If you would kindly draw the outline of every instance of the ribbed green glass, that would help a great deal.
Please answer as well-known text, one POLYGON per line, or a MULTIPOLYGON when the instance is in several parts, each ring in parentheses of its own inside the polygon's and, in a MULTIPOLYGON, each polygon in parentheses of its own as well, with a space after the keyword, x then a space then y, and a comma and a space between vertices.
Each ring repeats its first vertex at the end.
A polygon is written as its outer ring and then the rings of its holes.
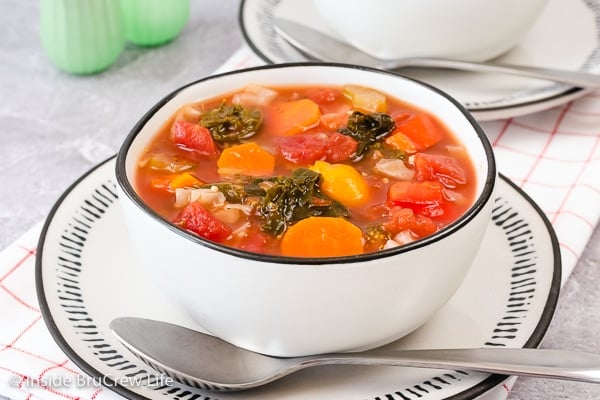
POLYGON ((118 57, 124 48, 125 42, 123 23, 119 0, 40 0, 40 36, 42 47, 52 62, 64 71, 75 74, 92 74, 108 68, 118 57))
POLYGON ((125 23, 126 38, 133 43, 143 46, 157 46, 168 42, 177 37, 188 21, 190 4, 188 0, 121 0, 122 9, 125 23))

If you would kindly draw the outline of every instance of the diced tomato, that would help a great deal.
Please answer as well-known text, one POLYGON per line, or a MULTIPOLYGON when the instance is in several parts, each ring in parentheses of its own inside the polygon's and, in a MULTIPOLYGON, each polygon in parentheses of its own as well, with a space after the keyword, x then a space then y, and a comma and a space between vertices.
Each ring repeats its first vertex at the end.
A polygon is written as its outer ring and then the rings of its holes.
POLYGON ((439 181, 424 181, 420 182, 408 181, 399 181, 394 183, 388 188, 387 202, 392 206, 399 206, 407 208, 411 208, 414 212, 427 216, 432 217, 440 216, 444 214, 444 210, 442 206, 444 201, 443 190, 444 186, 439 181))
POLYGON ((284 158, 289 161, 298 164, 311 164, 319 160, 325 160, 332 163, 336 163, 347 160, 356 152, 357 144, 355 139, 337 132, 330 134, 321 133, 315 134, 305 134, 281 138, 278 142, 277 149, 284 158))
POLYGON ((307 97, 316 103, 319 104, 331 103, 337 99, 338 95, 341 95, 341 93, 337 93, 333 90, 328 88, 320 88, 308 92, 306 95, 307 97))
POLYGON ((329 136, 327 143, 326 160, 331 163, 338 163, 349 159, 354 154, 355 154, 358 146, 358 142, 350 136, 344 135, 338 132, 335 132, 329 136))
POLYGON ((414 158, 414 163, 416 172, 415 176, 418 181, 431 181, 436 180, 450 188, 454 188, 458 185, 462 185, 467 183, 467 176, 465 171, 460 165, 456 159, 447 156, 421 153, 417 153, 414 158))
POLYGON ((413 210, 408 208, 393 208, 387 222, 383 226, 393 235, 406 230, 410 230, 419 237, 427 236, 436 232, 438 228, 431 218, 419 214, 415 214, 413 210))
POLYGON ((324 159, 326 155, 328 136, 322 133, 320 134, 315 134, 299 135, 281 138, 278 142, 277 149, 282 156, 288 161, 299 164, 311 164, 315 161, 324 159))
POLYGON ((179 216, 175 219, 174 223, 189 231, 190 231, 202 237, 215 242, 222 242, 228 238, 231 235, 232 231, 230 227, 222 222, 204 208, 200 202, 191 202, 181 212, 179 216))
POLYGON ((345 126, 346 126, 348 119, 348 114, 346 111, 339 112, 322 114, 320 118, 321 126, 329 129, 336 130, 345 126))
POLYGON ((432 146, 441 140, 443 136, 443 133, 433 120, 427 115, 422 113, 417 113, 412 117, 397 123, 396 128, 410 139, 415 144, 417 151, 421 151, 432 146))
POLYGON ((213 158, 218 155, 218 150, 209 130, 202 126, 182 120, 177 120, 172 127, 172 141, 179 146, 208 157, 213 158))

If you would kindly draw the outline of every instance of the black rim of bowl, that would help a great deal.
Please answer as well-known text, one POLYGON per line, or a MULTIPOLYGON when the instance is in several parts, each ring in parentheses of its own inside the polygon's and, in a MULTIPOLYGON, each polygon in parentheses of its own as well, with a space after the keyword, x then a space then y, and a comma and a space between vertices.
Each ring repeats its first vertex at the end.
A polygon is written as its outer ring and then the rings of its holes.
POLYGON ((115 171, 118 184, 128 198, 147 215, 178 235, 199 245, 224 253, 241 258, 270 263, 285 264, 319 265, 324 264, 340 264, 362 262, 396 255, 429 245, 446 237, 459 230, 479 214, 484 207, 491 199, 494 189, 497 173, 493 149, 485 133, 469 112, 455 99, 443 91, 428 84, 400 74, 362 66, 336 63, 302 62, 269 65, 243 69, 209 76, 189 83, 175 90, 156 103, 134 126, 124 141, 117 155, 115 171), (348 256, 313 258, 292 257, 255 253, 219 244, 181 229, 159 215, 144 202, 138 195, 127 177, 126 166, 127 155, 132 144, 142 129, 158 110, 184 90, 197 84, 225 76, 241 74, 259 70, 294 68, 312 68, 349 69, 359 70, 372 73, 388 75, 393 78, 411 81, 445 98, 458 110, 463 114, 476 133, 484 150, 488 165, 488 169, 482 192, 470 208, 461 216, 443 229, 428 237, 397 247, 374 252, 348 256))

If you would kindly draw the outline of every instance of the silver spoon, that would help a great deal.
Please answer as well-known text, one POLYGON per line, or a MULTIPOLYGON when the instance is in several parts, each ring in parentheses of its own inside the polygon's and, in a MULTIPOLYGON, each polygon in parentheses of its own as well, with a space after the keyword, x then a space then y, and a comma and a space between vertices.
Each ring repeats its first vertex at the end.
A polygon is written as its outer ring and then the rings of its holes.
POLYGON ((128 316, 111 321, 110 328, 120 342, 148 365, 182 383, 203 389, 226 391, 247 389, 263 385, 305 368, 321 365, 344 364, 379 366, 383 365, 445 369, 466 369, 484 372, 600 383, 600 355, 560 350, 498 348, 430 350, 375 350, 356 353, 337 353, 291 358, 271 357, 237 347, 215 337, 173 324, 128 316))
POLYGON ((358 49, 309 27, 284 18, 274 17, 274 24, 275 30, 283 39, 310 59, 368 66, 388 70, 396 70, 408 67, 419 67, 449 69, 479 72, 493 72, 545 80, 561 83, 583 88, 600 88, 600 75, 588 73, 547 68, 497 64, 486 62, 473 62, 436 58, 401 58, 389 60, 382 60, 365 53, 358 49))

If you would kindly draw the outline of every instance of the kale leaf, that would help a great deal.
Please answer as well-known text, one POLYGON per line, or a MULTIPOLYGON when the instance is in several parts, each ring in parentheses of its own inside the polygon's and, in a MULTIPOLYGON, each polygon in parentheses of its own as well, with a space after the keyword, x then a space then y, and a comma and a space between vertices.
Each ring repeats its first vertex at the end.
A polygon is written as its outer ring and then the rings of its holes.
POLYGON ((266 178, 250 178, 236 183, 230 182, 211 184, 219 189, 230 202, 246 204, 250 202, 256 206, 257 213, 263 219, 262 230, 274 236, 278 236, 284 233, 291 224, 311 216, 349 217, 349 211, 340 203, 330 198, 321 191, 319 184, 320 174, 314 171, 304 168, 300 168, 293 171, 291 176, 285 176, 266 178))
POLYGON ((360 160, 367 152, 372 147, 382 138, 386 136, 393 131, 395 127, 395 123, 391 117, 384 113, 374 113, 364 114, 358 111, 354 111, 348 119, 347 127, 338 129, 338 132, 351 137, 358 142, 357 150, 354 156, 355 161, 360 160))
POLYGON ((251 110, 239 104, 228 105, 224 100, 219 107, 202 114, 200 124, 209 130, 214 140, 218 142, 232 142, 251 137, 257 133, 263 121, 263 117, 260 110, 251 110))
POLYGON ((265 220, 262 229, 276 236, 282 234, 291 223, 313 216, 338 216, 349 217, 349 211, 338 202, 328 197, 320 190, 319 183, 320 174, 309 169, 299 168, 294 171, 290 177, 284 177, 270 178, 265 186, 265 195, 262 200, 259 208, 259 212, 265 220))

